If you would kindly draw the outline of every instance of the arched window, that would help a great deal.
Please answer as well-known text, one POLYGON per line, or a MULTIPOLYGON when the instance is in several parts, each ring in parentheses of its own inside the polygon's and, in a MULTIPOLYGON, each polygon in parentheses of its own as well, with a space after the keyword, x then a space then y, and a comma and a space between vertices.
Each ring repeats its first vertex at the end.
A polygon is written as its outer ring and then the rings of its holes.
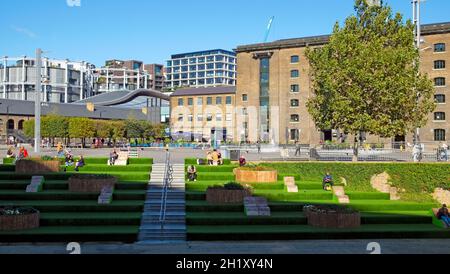
POLYGON ((434 61, 434 69, 445 69, 446 65, 445 60, 436 60, 438 61, 434 61))
POLYGON ((10 130, 14 130, 15 128, 15 123, 13 119, 9 119, 11 120, 8 120, 7 125, 7 129, 10 130))
POLYGON ((436 94, 435 97, 436 103, 442 104, 446 102, 446 96, 443 94, 436 94))
POLYGON ((24 122, 24 120, 20 120, 18 123, 18 130, 23 130, 24 122))
POLYGON ((445 121, 446 117, 445 116, 445 112, 435 112, 434 115, 434 120, 437 121, 445 121))
POLYGON ((446 141, 446 133, 445 129, 435 129, 434 132, 434 137, 435 141, 446 141))
POLYGON ((299 122, 300 118, 301 117, 297 114, 294 114, 290 116, 290 121, 293 122, 299 122))
POLYGON ((436 87, 441 87, 446 85, 446 79, 443 77, 438 77, 434 79, 434 83, 436 87))
POLYGON ((445 52, 446 50, 446 44, 444 43, 438 43, 434 45, 434 52, 445 52))
POLYGON ((290 104, 292 108, 293 107, 298 107, 299 105, 299 100, 297 99, 292 99, 290 104))

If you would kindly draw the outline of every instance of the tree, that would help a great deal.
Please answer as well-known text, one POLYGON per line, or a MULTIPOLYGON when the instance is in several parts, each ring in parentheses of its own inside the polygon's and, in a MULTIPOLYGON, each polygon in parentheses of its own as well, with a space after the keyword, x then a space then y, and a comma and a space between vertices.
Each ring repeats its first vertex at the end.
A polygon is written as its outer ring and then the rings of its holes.
POLYGON ((33 118, 32 120, 28 120, 24 122, 23 129, 25 135, 30 138, 34 138, 35 126, 35 121, 33 118))
MULTIPOLYGON (((414 45, 414 25, 408 20, 404 25, 402 15, 398 14, 394 16, 390 7, 386 5, 376 6, 369 6, 365 0, 355 0, 355 7, 356 15, 347 18, 342 29, 337 22, 328 44, 322 47, 314 48, 307 48, 306 55, 309 60, 312 85, 315 95, 307 101, 307 107, 317 127, 324 130, 329 129, 337 129, 356 135, 365 132, 383 137, 393 137, 397 135, 402 135, 426 124, 427 115, 434 110, 433 87, 431 80, 426 75, 419 73, 419 52, 414 45)), ((357 143, 355 139, 355 153, 357 143)))
POLYGON ((87 138, 91 138, 95 136, 95 127, 93 121, 87 118, 70 118, 69 121, 69 136, 72 138, 80 138, 82 142, 82 146, 85 147, 85 139, 87 138))
POLYGON ((134 139, 140 138, 144 135, 144 131, 143 124, 139 121, 135 119, 129 119, 125 121, 125 125, 126 137, 127 139, 136 138, 134 139))

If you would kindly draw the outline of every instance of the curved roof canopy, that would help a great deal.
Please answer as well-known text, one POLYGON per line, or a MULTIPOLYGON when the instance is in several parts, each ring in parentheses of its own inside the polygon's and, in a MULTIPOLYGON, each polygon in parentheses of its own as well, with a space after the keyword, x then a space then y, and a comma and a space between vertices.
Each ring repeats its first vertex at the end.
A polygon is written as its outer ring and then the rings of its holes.
POLYGON ((167 101, 171 100, 168 95, 166 95, 159 91, 148 89, 140 89, 130 92, 119 91, 115 92, 106 93, 96 96, 92 97, 76 102, 77 103, 93 103, 100 106, 115 106, 124 104, 132 101, 137 98, 142 96, 147 97, 151 97, 161 99, 167 101))

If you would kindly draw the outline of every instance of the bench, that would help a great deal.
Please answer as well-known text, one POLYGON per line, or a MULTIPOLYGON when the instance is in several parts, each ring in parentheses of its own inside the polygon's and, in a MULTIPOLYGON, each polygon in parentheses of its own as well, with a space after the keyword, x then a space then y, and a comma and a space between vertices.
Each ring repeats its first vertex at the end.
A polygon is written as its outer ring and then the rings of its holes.
POLYGON ((295 178, 293 177, 284 177, 284 183, 287 188, 288 193, 297 193, 299 192, 298 187, 295 182, 295 178))
POLYGON ((271 216, 271 211, 268 205, 267 199, 262 197, 246 197, 245 199, 244 197, 244 202, 245 212, 247 216, 271 216))
MULTIPOLYGON (((115 162, 114 165, 117 166, 126 166, 128 165, 129 153, 127 152, 122 152, 122 151, 118 153, 118 158, 115 162)), ((107 164, 110 165, 110 160, 108 160, 107 164)))

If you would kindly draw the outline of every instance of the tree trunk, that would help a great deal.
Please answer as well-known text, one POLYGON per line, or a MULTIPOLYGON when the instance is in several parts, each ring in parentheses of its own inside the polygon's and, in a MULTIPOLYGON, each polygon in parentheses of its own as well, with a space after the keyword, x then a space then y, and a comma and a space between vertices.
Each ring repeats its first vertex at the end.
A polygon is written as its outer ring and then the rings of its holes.
POLYGON ((354 138, 353 151, 353 156, 352 161, 354 162, 358 162, 358 148, 359 146, 358 133, 356 133, 354 138))

